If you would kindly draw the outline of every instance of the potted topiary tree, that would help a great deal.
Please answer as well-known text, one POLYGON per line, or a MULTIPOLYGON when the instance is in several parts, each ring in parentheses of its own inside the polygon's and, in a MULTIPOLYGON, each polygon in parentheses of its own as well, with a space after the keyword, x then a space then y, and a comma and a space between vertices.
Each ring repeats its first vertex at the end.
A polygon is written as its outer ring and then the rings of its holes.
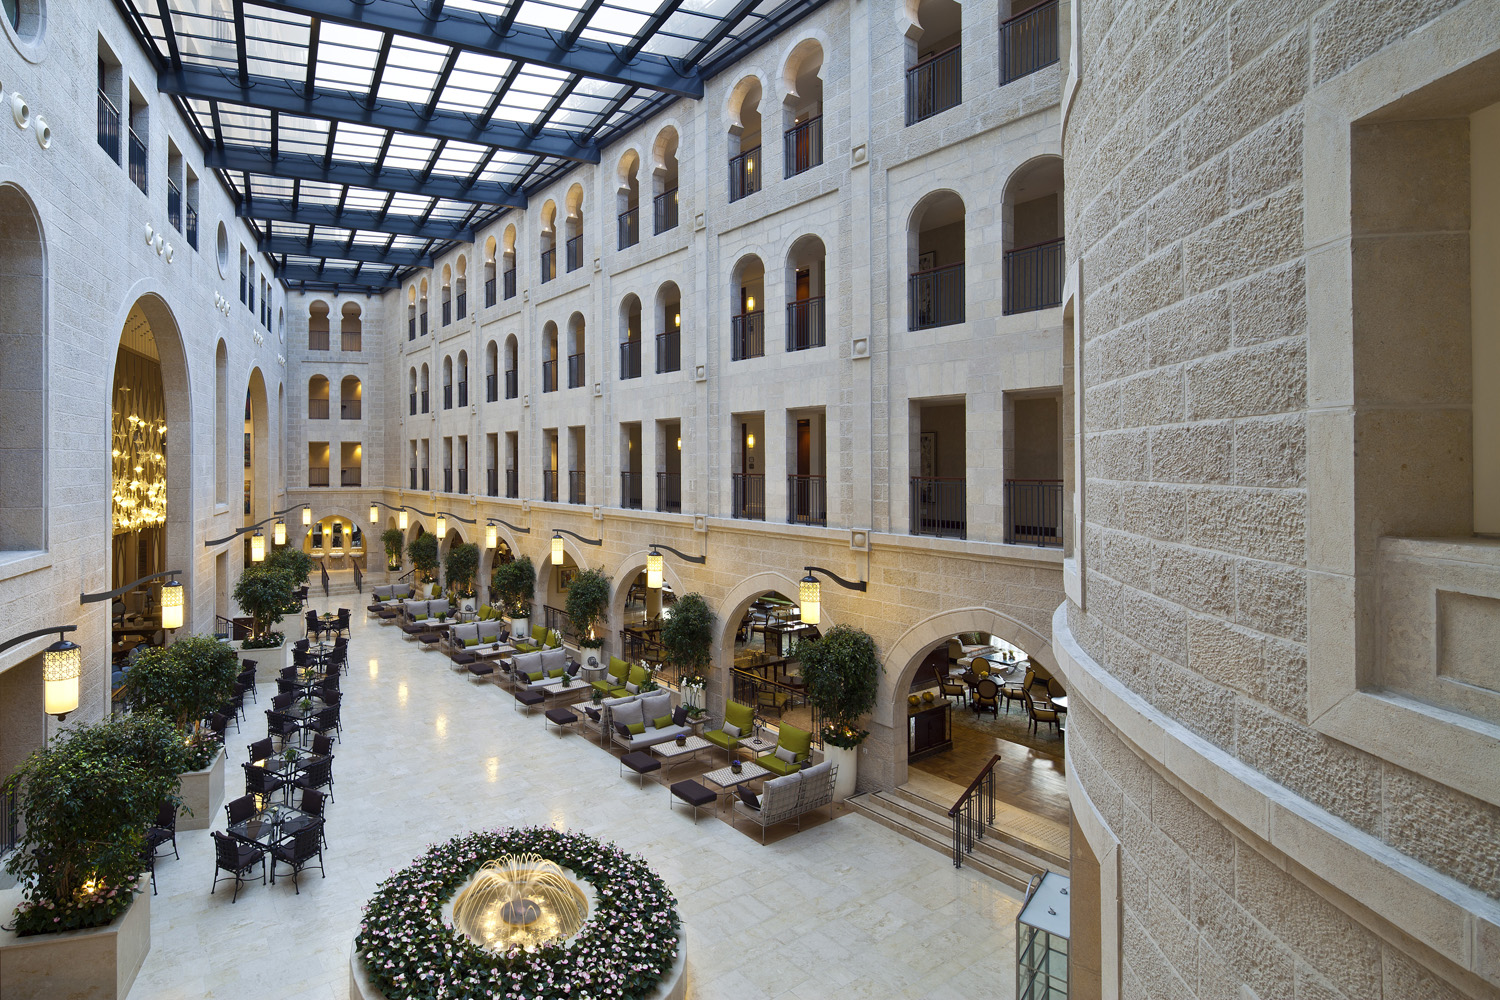
POLYGON ((314 565, 312 557, 299 549, 284 546, 280 546, 267 558, 264 565, 285 570, 292 576, 294 589, 307 584, 314 565))
POLYGON ((284 633, 272 630, 296 604, 294 579, 290 571, 267 564, 252 565, 244 570, 235 588, 233 596, 241 609, 253 618, 252 637, 240 643, 243 651, 278 649, 283 646, 285 639, 284 633))
POLYGON ((385 530, 381 536, 387 560, 387 567, 390 572, 399 571, 402 564, 402 557, 405 546, 404 533, 398 528, 392 527, 385 530))
POLYGON ((132 712, 162 716, 177 728, 191 758, 182 776, 181 798, 191 814, 178 825, 184 829, 207 829, 223 798, 225 754, 221 740, 202 723, 214 712, 225 706, 232 696, 240 667, 233 650, 213 637, 200 635, 181 638, 168 647, 152 647, 142 652, 126 677, 122 694, 132 712))
POLYGON ((819 639, 803 643, 798 649, 802 677, 809 699, 821 718, 825 757, 839 766, 834 797, 842 799, 854 792, 857 776, 858 747, 870 734, 858 724, 874 707, 878 693, 879 675, 882 669, 873 637, 861 630, 847 625, 836 625, 819 639))
POLYGON ((479 550, 477 545, 472 543, 454 544, 447 554, 445 562, 445 577, 455 606, 467 601, 468 610, 473 610, 474 584, 479 562, 479 550))
POLYGON ((579 637, 579 645, 584 648, 599 649, 604 645, 604 639, 596 634, 596 624, 606 612, 610 596, 611 580, 601 569, 584 569, 575 575, 568 588, 565 610, 575 631, 579 637))
POLYGON ((9 929, 0 935, 0 966, 4 966, 6 996, 125 995, 150 945, 149 891, 140 895, 145 832, 165 802, 178 807, 179 774, 189 762, 189 752, 174 724, 157 715, 146 713, 63 731, 46 747, 33 752, 5 783, 6 792, 17 792, 24 830, 18 849, 11 854, 5 868, 18 878, 22 896, 9 929), (2 953, 10 947, 26 948, 26 960, 12 963, 2 953), (39 935, 57 935, 52 941, 34 940, 39 935))
POLYGON ((419 581, 429 583, 434 582, 438 565, 438 539, 434 534, 424 533, 409 544, 408 551, 419 581))
POLYGON ((716 618, 706 600, 699 593, 689 593, 678 599, 672 607, 669 615, 664 615, 661 638, 667 661, 678 668, 684 703, 691 709, 702 709, 704 705, 704 691, 711 662, 711 650, 716 618))
POLYGON ((528 556, 522 556, 509 562, 497 566, 492 573, 491 586, 492 599, 500 603, 511 620, 511 630, 513 634, 525 637, 529 631, 529 616, 534 597, 535 581, 535 570, 532 562, 528 556))

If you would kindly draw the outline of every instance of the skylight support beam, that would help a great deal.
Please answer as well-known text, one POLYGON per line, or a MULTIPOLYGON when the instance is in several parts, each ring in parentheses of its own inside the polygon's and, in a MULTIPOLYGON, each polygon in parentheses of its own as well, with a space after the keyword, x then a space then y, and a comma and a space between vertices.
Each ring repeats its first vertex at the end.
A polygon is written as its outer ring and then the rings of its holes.
POLYGON ((433 258, 415 249, 382 249, 372 246, 325 240, 306 240, 283 236, 262 236, 257 243, 257 250, 263 253, 324 258, 331 261, 349 261, 400 268, 412 267, 429 268, 433 267, 433 258))
POLYGON ((396 289, 402 286, 396 275, 364 270, 357 267, 344 267, 285 263, 278 266, 275 271, 275 277, 285 282, 373 289, 396 289))
POLYGON ((473 230, 461 223, 447 220, 421 221, 412 216, 363 210, 308 204, 293 208, 281 202, 262 199, 245 199, 237 208, 236 215, 245 219, 331 227, 409 236, 438 241, 473 242, 473 230))
POLYGON ((326 164, 319 156, 286 152, 269 156, 263 151, 249 146, 227 146, 221 149, 204 150, 205 167, 332 184, 362 187, 382 191, 475 202, 480 204, 514 208, 526 208, 527 198, 506 185, 481 181, 470 183, 464 178, 441 176, 420 177, 405 169, 371 169, 356 163, 336 160, 326 164))
POLYGON ((717 26, 710 32, 689 52, 684 61, 687 65, 696 67, 697 63, 735 30, 739 24, 755 7, 760 0, 738 0, 733 9, 727 13, 717 26))

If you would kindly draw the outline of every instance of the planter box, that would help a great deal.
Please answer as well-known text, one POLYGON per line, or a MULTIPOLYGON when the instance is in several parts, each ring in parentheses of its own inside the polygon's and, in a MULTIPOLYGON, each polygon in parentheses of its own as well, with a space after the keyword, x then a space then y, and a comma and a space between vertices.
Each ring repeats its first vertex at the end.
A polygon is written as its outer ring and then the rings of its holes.
MULTIPOLYGON (((125 1000, 150 948, 150 880, 127 911, 105 927, 24 938, 0 929, 0 990, 6 1000, 125 1000)), ((18 891, 0 893, 7 921, 20 897, 18 891)))
POLYGON ((178 831, 206 829, 213 825, 218 811, 224 802, 226 753, 222 747, 214 761, 207 769, 182 773, 180 792, 184 805, 192 811, 192 815, 179 815, 177 826, 178 831))
POLYGON ((256 649, 246 649, 236 646, 236 654, 241 663, 247 659, 255 661, 260 672, 269 671, 269 674, 258 674, 258 676, 273 676, 284 667, 290 665, 291 661, 290 657, 291 643, 284 640, 281 646, 256 649))
POLYGON ((857 782, 857 772, 859 748, 842 748, 826 743, 823 749, 824 759, 832 762, 839 768, 835 780, 834 801, 842 801, 854 793, 857 782))

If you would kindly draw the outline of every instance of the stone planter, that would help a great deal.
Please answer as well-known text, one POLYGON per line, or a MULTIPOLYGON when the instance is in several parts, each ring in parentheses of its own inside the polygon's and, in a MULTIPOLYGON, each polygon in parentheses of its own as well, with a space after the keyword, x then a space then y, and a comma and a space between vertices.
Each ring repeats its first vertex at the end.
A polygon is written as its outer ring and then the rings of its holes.
POLYGON ((859 748, 843 748, 825 744, 823 750, 825 760, 832 761, 838 768, 835 782, 834 795, 835 801, 840 801, 854 794, 857 781, 857 771, 859 748))
POLYGON ((207 769, 182 773, 180 793, 185 807, 191 811, 191 815, 179 815, 177 826, 178 831, 207 829, 214 823, 218 809, 223 805, 225 786, 225 771, 226 753, 222 747, 215 760, 207 769))
POLYGON ((236 646, 236 654, 242 664, 247 659, 255 661, 260 672, 257 677, 272 676, 291 663, 290 657, 291 643, 284 640, 280 646, 255 649, 244 649, 236 646))
MULTIPOLYGON (((5 1000, 125 1000, 150 948, 150 882, 125 913, 105 927, 18 938, 15 934, 0 929, 0 982, 5 1000)), ((7 920, 19 899, 19 891, 0 894, 7 920)))

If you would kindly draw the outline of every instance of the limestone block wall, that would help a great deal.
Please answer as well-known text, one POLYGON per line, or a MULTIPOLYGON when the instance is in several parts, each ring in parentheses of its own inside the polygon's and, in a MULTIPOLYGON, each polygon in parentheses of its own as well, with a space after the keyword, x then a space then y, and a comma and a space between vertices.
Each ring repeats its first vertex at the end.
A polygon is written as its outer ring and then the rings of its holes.
POLYGON ((1468 411, 1428 391, 1427 360, 1464 373, 1468 295, 1466 254, 1437 259, 1416 249, 1364 286, 1360 261, 1380 260, 1380 241, 1462 228, 1419 218, 1421 205, 1447 212, 1468 184, 1467 153, 1432 141, 1366 164, 1367 121, 1463 117, 1496 100, 1497 5, 1479 2, 1392 9, 1340 4, 1191 3, 1167 9, 1125 1, 1077 9, 1073 73, 1065 82, 1063 139, 1070 280, 1064 308, 1073 404, 1065 414, 1078 456, 1070 470, 1075 534, 1064 569, 1068 599, 1054 618, 1054 650, 1075 702, 1069 729, 1069 789, 1100 883, 1079 888, 1103 901, 1101 987, 1107 996, 1494 997, 1500 989, 1500 881, 1492 860, 1500 834, 1493 702, 1478 689, 1464 695, 1443 678, 1439 631, 1471 640, 1492 631, 1490 554, 1468 538, 1466 430, 1408 433, 1406 412, 1468 411), (1434 625, 1430 604, 1445 587, 1477 596, 1434 625), (1444 535, 1441 544, 1381 538, 1444 535))

